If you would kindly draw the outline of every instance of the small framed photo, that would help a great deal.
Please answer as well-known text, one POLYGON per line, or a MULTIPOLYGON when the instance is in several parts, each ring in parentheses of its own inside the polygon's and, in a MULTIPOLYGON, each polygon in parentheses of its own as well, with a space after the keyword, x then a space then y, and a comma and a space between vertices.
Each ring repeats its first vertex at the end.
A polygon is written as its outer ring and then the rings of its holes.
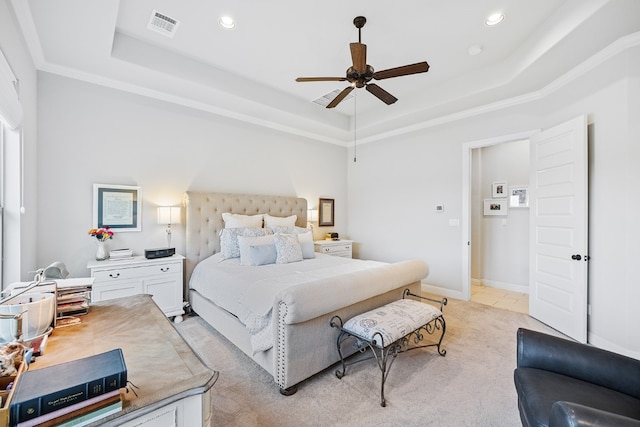
POLYGON ((319 198, 318 226, 334 226, 334 199, 319 198))
POLYGON ((507 198, 507 182, 505 181, 500 181, 498 182, 493 182, 492 185, 492 198, 496 199, 497 198, 507 198))
POLYGON ((136 186, 93 184, 93 228, 101 228, 107 226, 114 230, 123 231, 141 231, 141 205, 142 201, 141 194, 141 187, 136 186))
POLYGON ((484 199, 484 216, 503 216, 507 215, 508 208, 507 205, 507 199, 484 199))
POLYGON ((512 186, 509 190, 509 206, 512 208, 529 208, 529 203, 528 186, 512 186))

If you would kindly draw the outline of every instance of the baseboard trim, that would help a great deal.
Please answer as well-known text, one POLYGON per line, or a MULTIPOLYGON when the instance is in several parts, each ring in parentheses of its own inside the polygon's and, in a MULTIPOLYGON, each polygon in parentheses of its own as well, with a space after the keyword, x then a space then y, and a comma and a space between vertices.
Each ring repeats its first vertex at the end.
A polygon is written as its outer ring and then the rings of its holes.
POLYGON ((471 279, 472 285, 481 285, 496 288, 502 289, 510 291, 522 293, 529 294, 529 285, 520 285, 497 281, 485 279, 471 279))
POLYGON ((588 340, 589 344, 602 349, 624 355, 635 359, 640 360, 640 352, 635 352, 628 349, 620 346, 609 341, 595 334, 588 332, 588 340))
POLYGON ((462 291, 454 290, 433 285, 422 282, 421 287, 422 292, 434 294, 442 296, 449 298, 453 298, 462 300, 466 300, 464 299, 462 291))

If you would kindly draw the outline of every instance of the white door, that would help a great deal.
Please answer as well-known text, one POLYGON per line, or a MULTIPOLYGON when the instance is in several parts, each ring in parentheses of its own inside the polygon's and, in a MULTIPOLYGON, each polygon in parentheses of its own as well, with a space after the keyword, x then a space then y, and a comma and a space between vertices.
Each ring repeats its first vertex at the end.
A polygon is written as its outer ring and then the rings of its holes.
POLYGON ((585 115, 532 136, 530 146, 530 261, 530 281, 529 314, 542 322, 580 342, 587 342, 587 288, 588 254, 587 155, 587 125, 585 115))

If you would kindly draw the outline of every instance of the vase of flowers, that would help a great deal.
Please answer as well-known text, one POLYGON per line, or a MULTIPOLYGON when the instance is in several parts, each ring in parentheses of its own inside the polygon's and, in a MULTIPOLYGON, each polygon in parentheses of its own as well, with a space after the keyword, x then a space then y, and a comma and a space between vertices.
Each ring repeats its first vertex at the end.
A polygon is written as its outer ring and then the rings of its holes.
POLYGON ((105 226, 105 227, 97 229, 93 229, 89 230, 88 234, 93 237, 97 238, 98 247, 96 253, 96 260, 100 261, 108 259, 108 254, 106 250, 104 242, 107 240, 112 239, 114 234, 110 229, 109 226, 105 226))

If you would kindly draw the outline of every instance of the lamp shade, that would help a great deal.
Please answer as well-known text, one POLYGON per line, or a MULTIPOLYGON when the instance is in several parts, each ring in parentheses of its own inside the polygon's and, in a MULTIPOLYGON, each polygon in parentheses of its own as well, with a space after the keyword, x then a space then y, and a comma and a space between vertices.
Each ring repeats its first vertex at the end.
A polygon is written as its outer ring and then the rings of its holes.
POLYGON ((307 210, 307 221, 312 222, 317 222, 318 220, 318 210, 316 209, 311 209, 307 210))
POLYGON ((157 218, 158 224, 181 224, 181 207, 157 207, 157 218))

